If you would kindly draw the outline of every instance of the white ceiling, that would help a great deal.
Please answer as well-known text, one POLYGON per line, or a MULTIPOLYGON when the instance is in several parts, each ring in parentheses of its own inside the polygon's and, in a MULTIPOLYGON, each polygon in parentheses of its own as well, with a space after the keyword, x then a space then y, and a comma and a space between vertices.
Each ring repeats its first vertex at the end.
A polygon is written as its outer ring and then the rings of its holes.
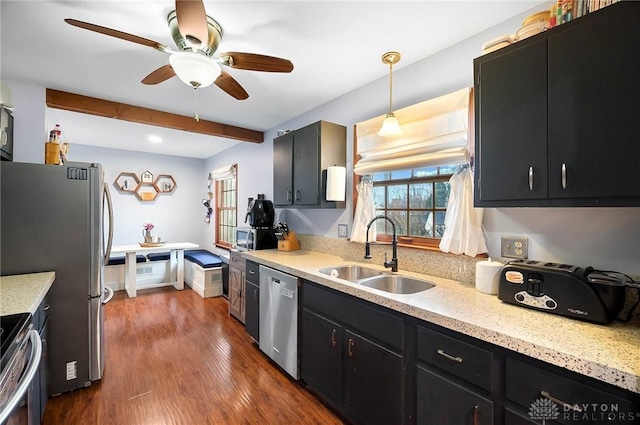
MULTIPOLYGON (((204 2, 207 13, 221 24, 224 34, 217 52, 238 51, 264 54, 290 59, 296 68, 289 75, 226 69, 249 93, 249 100, 237 101, 215 86, 199 90, 198 111, 202 119, 263 131, 271 129, 286 121, 388 74, 388 68, 380 60, 384 52, 397 49, 403 58, 393 69, 400 69, 496 24, 544 3, 539 0, 484 1, 293 1, 208 1, 204 2)), ((167 14, 175 8, 173 0, 115 1, 14 1, 0 0, 1 79, 30 84, 190 116, 195 110, 194 91, 175 77, 152 87, 139 82, 152 71, 168 62, 168 55, 153 49, 68 25, 63 19, 71 18, 108 27, 153 40, 174 47, 166 22, 167 14)), ((206 158, 237 143, 231 140, 49 109, 46 121, 61 123, 67 142, 198 158, 206 158), (159 135, 164 141, 153 144, 146 139, 149 134, 159 135)))

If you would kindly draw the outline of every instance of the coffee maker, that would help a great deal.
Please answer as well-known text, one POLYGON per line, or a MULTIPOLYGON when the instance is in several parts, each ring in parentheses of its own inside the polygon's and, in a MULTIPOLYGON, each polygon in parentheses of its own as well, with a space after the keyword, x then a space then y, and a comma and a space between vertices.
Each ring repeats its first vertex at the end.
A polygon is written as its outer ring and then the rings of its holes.
POLYGON ((266 199, 264 194, 258 194, 256 199, 252 198, 248 198, 248 206, 245 218, 245 223, 248 223, 252 227, 252 231, 254 243, 254 249, 270 249, 277 248, 278 244, 275 232, 274 224, 275 212, 272 201, 266 199))

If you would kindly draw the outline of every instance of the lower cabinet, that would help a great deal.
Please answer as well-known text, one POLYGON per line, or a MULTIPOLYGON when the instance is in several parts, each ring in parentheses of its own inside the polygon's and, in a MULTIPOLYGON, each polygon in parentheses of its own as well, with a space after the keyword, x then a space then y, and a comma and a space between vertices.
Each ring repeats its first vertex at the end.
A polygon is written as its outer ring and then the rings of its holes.
POLYGON ((417 425, 435 424, 440 425, 489 425, 494 424, 494 406, 492 401, 440 375, 421 366, 417 366, 417 425))
POLYGON ((319 315, 303 307, 302 313, 301 334, 301 355, 302 359, 301 366, 301 377, 313 390, 331 404, 337 407, 341 406, 342 386, 342 326, 334 321, 319 315))
POLYGON ((255 342, 259 343, 260 317, 260 304, 259 300, 260 294, 259 269, 259 264, 250 261, 246 261, 246 278, 245 295, 244 299, 245 303, 245 328, 246 330, 255 342))
POLYGON ((344 392, 344 406, 350 416, 365 424, 401 424, 403 419, 402 411, 403 401, 403 356, 383 347, 356 333, 346 330, 345 335, 346 343, 343 350, 344 392))
POLYGON ((356 424, 384 425, 404 423, 403 412, 405 388, 404 360, 401 349, 396 350, 377 338, 384 336, 390 320, 393 326, 398 326, 397 332, 402 342, 403 327, 401 319, 366 305, 359 301, 304 282, 301 333, 301 378, 314 392, 356 424), (383 331, 379 334, 374 331, 377 326, 383 331), (358 322, 362 324, 364 330, 357 327, 358 322))
POLYGON ((640 395, 428 322, 417 319, 361 299, 303 280, 300 331, 300 372, 305 385, 354 425, 460 425, 599 424, 640 424, 640 395))
POLYGON ((228 302, 229 314, 233 316, 241 322, 245 323, 245 292, 246 287, 245 276, 245 259, 239 254, 232 251, 230 256, 229 277, 229 291, 228 302))

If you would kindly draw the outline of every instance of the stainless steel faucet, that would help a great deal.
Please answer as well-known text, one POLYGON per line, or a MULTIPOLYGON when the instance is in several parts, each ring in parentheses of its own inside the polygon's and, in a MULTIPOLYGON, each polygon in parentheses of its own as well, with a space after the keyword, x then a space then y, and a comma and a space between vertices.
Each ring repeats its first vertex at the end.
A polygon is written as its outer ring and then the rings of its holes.
POLYGON ((369 236, 369 231, 371 226, 376 220, 381 219, 386 219, 391 224, 393 233, 392 246, 392 257, 391 261, 387 261, 386 252, 385 255, 385 260, 384 264, 383 264, 385 268, 391 268, 392 272, 398 272, 397 245, 397 241, 395 223, 388 217, 384 215, 378 215, 371 220, 367 225, 366 239, 365 248, 365 259, 371 259, 369 236))

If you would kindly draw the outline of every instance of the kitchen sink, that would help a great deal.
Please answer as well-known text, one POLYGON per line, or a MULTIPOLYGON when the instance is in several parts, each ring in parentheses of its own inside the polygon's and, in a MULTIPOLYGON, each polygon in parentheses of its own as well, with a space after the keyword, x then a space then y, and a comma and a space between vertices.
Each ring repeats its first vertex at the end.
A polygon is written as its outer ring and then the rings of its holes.
POLYGON ((398 294, 411 294, 427 290, 435 286, 433 282, 413 278, 406 276, 382 274, 381 275, 368 278, 359 281, 360 284, 367 287, 383 291, 398 294))
POLYGON ((352 282, 358 282, 361 280, 377 276, 381 276, 383 272, 378 270, 355 265, 349 266, 328 267, 319 270, 318 272, 352 282))

